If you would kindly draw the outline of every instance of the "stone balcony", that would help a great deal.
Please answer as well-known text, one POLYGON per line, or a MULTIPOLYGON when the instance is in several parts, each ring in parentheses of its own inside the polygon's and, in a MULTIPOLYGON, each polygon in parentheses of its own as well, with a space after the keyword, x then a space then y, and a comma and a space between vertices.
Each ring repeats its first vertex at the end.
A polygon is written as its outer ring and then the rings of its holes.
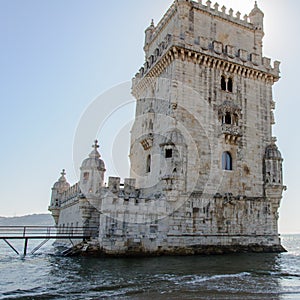
POLYGON ((239 141, 242 135, 241 131, 240 126, 235 125, 231 124, 222 124, 221 126, 220 135, 223 135, 225 139, 225 142, 231 144, 237 144, 239 141))

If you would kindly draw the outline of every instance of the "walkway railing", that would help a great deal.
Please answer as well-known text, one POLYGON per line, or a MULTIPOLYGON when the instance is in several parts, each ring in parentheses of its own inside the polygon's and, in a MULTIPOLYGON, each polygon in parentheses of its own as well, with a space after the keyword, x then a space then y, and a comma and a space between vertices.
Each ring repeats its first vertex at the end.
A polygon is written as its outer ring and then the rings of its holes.
POLYGON ((70 240, 73 245, 72 239, 77 239, 84 240, 89 239, 93 237, 97 237, 98 231, 98 227, 78 227, 58 228, 54 226, 0 226, 0 237, 15 253, 20 254, 12 244, 7 240, 24 240, 24 247, 23 254, 25 257, 27 253, 28 241, 30 239, 44 239, 41 243, 31 251, 31 255, 41 248, 48 240, 53 239, 60 240, 58 239, 66 240, 70 240))

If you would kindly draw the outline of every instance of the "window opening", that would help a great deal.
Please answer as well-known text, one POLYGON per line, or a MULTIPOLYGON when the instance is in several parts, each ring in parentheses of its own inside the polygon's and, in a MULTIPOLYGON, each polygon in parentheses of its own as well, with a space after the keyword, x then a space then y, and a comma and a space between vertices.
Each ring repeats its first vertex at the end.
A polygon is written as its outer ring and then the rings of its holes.
POLYGON ((223 75, 221 77, 221 90, 229 92, 233 92, 233 80, 230 76, 228 79, 223 75))
POLYGON ((150 153, 147 157, 146 168, 146 172, 149 173, 150 173, 151 169, 151 157, 150 153))
POLYGON ((172 153, 173 155, 172 150, 172 149, 165 149, 165 158, 172 158, 172 153))
POLYGON ((229 78, 227 84, 227 90, 228 92, 232 92, 233 90, 233 83, 232 78, 229 78))
POLYGON ((152 119, 150 119, 149 124, 149 129, 152 130, 153 130, 153 123, 152 119))
POLYGON ((232 124, 232 120, 231 115, 228 111, 225 116, 225 124, 232 124))
POLYGON ((88 180, 89 178, 89 172, 84 172, 83 177, 84 180, 88 180))
POLYGON ((221 79, 221 89, 224 91, 226 91, 226 83, 225 76, 222 76, 221 79))
POLYGON ((225 170, 232 170, 232 157, 230 153, 228 152, 224 152, 222 156, 222 169, 225 170))

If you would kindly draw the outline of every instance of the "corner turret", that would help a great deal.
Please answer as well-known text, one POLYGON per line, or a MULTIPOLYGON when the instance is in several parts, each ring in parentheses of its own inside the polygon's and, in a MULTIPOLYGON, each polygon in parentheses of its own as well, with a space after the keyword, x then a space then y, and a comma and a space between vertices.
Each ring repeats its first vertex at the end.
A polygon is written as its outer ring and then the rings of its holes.
POLYGON ((255 1, 255 5, 251 12, 250 12, 249 16, 250 22, 254 25, 256 25, 256 29, 264 31, 263 30, 263 25, 264 13, 258 8, 257 1, 255 1))
POLYGON ((65 176, 66 174, 64 168, 61 173, 61 177, 59 178, 57 182, 55 182, 52 188, 52 192, 50 205, 48 208, 49 211, 51 211, 53 217, 56 224, 57 226, 60 210, 61 201, 63 193, 69 189, 70 185, 67 181, 65 176))
POLYGON ((149 49, 149 45, 151 41, 153 32, 154 32, 155 28, 154 24, 154 20, 152 18, 150 26, 145 30, 145 39, 144 50, 146 54, 146 58, 147 56, 147 54, 149 49))
POLYGON ((80 170, 81 170, 80 181, 80 188, 82 192, 85 196, 88 194, 96 194, 104 184, 104 175, 106 170, 104 162, 100 158, 101 156, 98 150, 99 147, 97 139, 92 147, 94 148, 90 154, 88 158, 83 161, 80 170))
POLYGON ((265 185, 273 185, 273 186, 277 185, 282 186, 282 180, 283 182, 282 173, 282 164, 283 160, 276 144, 276 138, 272 138, 272 143, 268 146, 266 147, 265 154, 265 168, 264 172, 265 178, 265 185))
POLYGON ((276 138, 272 138, 272 141, 270 145, 266 147, 264 159, 264 183, 265 195, 269 203, 269 207, 268 209, 273 216, 274 216, 273 221, 272 228, 274 233, 278 233, 278 225, 277 221, 279 217, 278 211, 282 197, 282 193, 287 187, 283 185, 282 166, 283 159, 279 150, 276 144, 276 138))
POLYGON ((257 5, 257 1, 255 1, 255 5, 249 15, 250 23, 252 23, 254 25, 255 31, 255 39, 256 53, 262 55, 262 40, 264 36, 264 28, 263 24, 264 18, 264 13, 259 9, 257 5))

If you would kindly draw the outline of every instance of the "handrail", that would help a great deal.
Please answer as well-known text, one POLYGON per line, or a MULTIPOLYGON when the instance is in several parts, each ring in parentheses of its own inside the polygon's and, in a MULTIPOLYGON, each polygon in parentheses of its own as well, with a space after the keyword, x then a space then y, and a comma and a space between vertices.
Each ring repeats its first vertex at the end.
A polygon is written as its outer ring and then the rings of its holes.
POLYGON ((0 238, 21 238, 48 237, 52 237, 61 238, 66 236, 87 237, 95 236, 98 231, 98 227, 61 227, 61 228, 54 226, 0 226, 0 238))
POLYGON ((33 239, 37 240, 42 239, 44 240, 36 247, 32 250, 32 254, 42 247, 49 239, 67 239, 71 241, 73 239, 81 239, 85 240, 97 236, 98 231, 98 227, 63 227, 63 228, 55 226, 0 226, 0 239, 4 241, 15 253, 19 255, 19 251, 7 240, 14 239, 12 240, 20 239, 24 240, 24 245, 23 256, 27 255, 28 240, 33 239))

